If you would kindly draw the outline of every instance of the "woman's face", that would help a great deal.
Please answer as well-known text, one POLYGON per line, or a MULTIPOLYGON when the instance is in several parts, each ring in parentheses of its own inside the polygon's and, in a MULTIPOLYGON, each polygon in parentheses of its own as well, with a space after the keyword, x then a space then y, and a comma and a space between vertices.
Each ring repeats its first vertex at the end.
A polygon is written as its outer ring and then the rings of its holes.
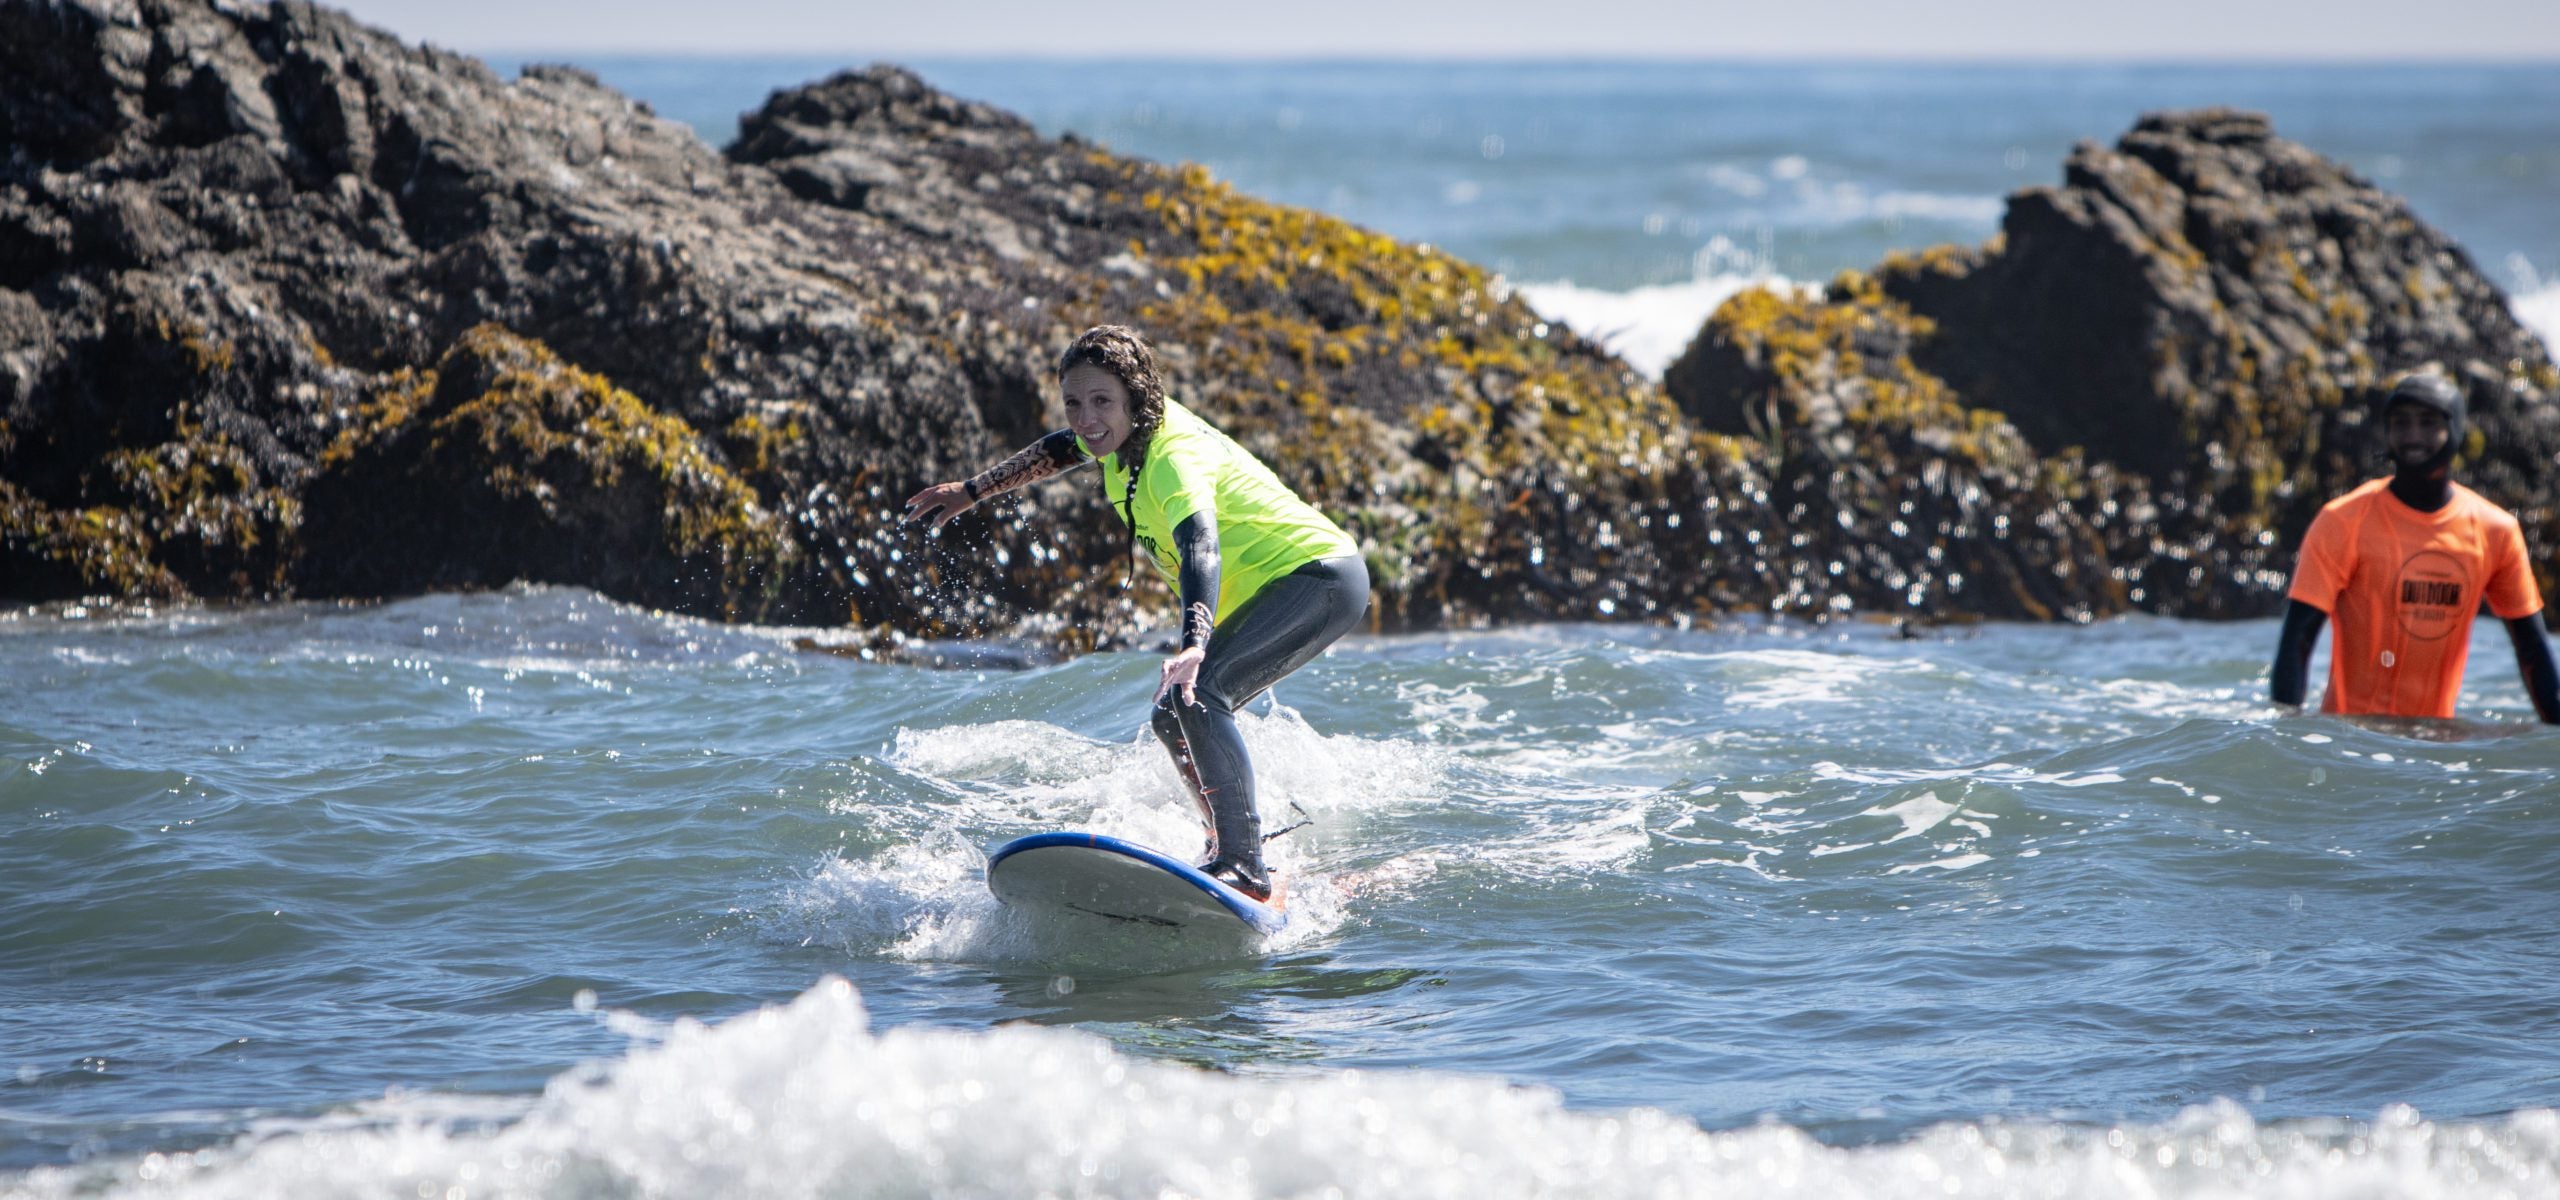
POLYGON ((1093 365, 1079 365, 1068 370, 1061 379, 1068 425, 1097 459, 1118 450, 1128 438, 1132 427, 1130 398, 1124 384, 1112 372, 1093 365))

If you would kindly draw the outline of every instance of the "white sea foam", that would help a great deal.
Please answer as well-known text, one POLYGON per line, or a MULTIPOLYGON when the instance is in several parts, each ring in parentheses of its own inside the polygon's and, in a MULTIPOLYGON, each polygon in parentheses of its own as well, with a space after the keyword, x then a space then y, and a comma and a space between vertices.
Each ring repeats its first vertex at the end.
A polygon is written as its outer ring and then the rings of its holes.
POLYGON ((1996 226, 2005 211, 2007 201, 2002 196, 1889 190, 1869 196, 1861 196, 1856 203, 1864 205, 1861 214, 1891 220, 1926 220, 1996 226))
POLYGON ((2540 338, 2548 354, 2560 355, 2560 282, 2551 282, 2530 290, 2521 290, 2512 298, 2512 306, 2519 320, 2540 338))
POLYGON ((1773 178, 1783 181, 1784 206, 1764 214, 1769 219, 1798 227, 1833 228, 1874 221, 1898 222, 1914 220, 1979 227, 1985 237, 1995 228, 2007 206, 2004 196, 1988 193, 1953 193, 1896 189, 1875 190, 1859 180, 1785 176, 1773 172, 1773 178))
MULTIPOLYGON (((782 899, 775 928, 782 936, 914 961, 1019 962, 1093 961, 1124 970, 1173 965, 1233 951, 1231 946, 1183 944, 1160 937, 1097 941, 1091 929, 1064 929, 1000 906, 984 887, 985 845, 1017 834, 1059 828, 1101 833, 1185 856, 1202 844, 1201 821, 1163 750, 1144 732, 1127 743, 1098 742, 1039 721, 1000 722, 898 731, 887 759, 893 766, 942 786, 931 807, 932 831, 870 854, 826 860, 782 899), (958 831, 961 826, 996 832, 977 840, 958 831)), ((1312 825, 1270 844, 1267 860, 1287 878, 1290 927, 1262 949, 1279 950, 1320 938, 1342 924, 1344 896, 1322 864, 1330 847, 1369 810, 1420 802, 1438 794, 1445 754, 1405 743, 1320 734, 1292 709, 1240 713, 1238 721, 1253 759, 1267 829, 1310 816, 1312 825)), ((915 825, 866 798, 860 805, 877 825, 915 825)))
MULTIPOLYGON (((1149 733, 1125 742, 1100 742, 1041 721, 1000 722, 899 731, 888 758, 891 764, 956 786, 1001 790, 1022 816, 1033 820, 1081 819, 1105 822, 1129 818, 1135 809, 1171 809, 1188 819, 1189 803, 1168 757, 1149 733)), ((1343 812, 1404 802, 1433 795, 1445 753, 1393 740, 1326 735, 1312 728, 1296 710, 1257 702, 1238 715, 1238 725, 1253 761, 1266 817, 1277 818, 1293 803, 1313 811, 1343 812)))
POLYGON ((1649 797, 1634 797, 1607 808, 1592 808, 1561 819, 1548 813, 1530 817, 1518 832, 1482 838, 1448 856, 1453 860, 1488 865, 1516 880, 1547 880, 1590 876, 1624 869, 1651 847, 1652 835, 1647 831, 1653 808, 1649 797))
POLYGON ((1050 723, 1025 720, 1006 720, 968 725, 898 729, 888 757, 891 763, 918 773, 953 780, 1031 781, 1046 784, 1060 784, 1111 773, 1129 757, 1124 746, 1091 739, 1050 723))
POLYGON ((1657 377, 1688 345, 1710 314, 1729 297, 1750 286, 1786 286, 1785 282, 1765 273, 1747 271, 1706 274, 1685 283, 1640 287, 1623 293, 1583 287, 1569 282, 1531 283, 1516 289, 1532 307, 1547 318, 1562 321, 1595 340, 1645 374, 1657 377))
POLYGON ((1989 855, 1977 852, 1969 852, 1942 859, 1925 862, 1904 864, 1891 867, 1886 870, 1886 875, 1904 875, 1926 870, 1940 870, 1952 873, 1992 860, 1989 855))
POLYGON ((1021 1025, 977 1032, 910 1027, 875 1032, 852 985, 828 978, 794 1002, 713 1025, 616 1022, 647 1035, 623 1060, 558 1076, 520 1120, 499 1127, 432 1097, 393 1097, 359 1115, 252 1135, 226 1148, 41 1168, 0 1183, 0 1195, 48 1199, 73 1195, 295 1198, 363 1195, 468 1198, 669 1196, 778 1197, 1126 1197, 1929 1196, 2137 1197, 2545 1194, 2560 1165, 2560 1114, 2540 1109, 2486 1122, 2433 1123, 2399 1106, 2368 1122, 2260 1123, 2229 1102, 2199 1107, 2162 1126, 2087 1127, 2040 1121, 1948 1123, 1895 1142, 1838 1149, 1778 1123, 1714 1132, 1659 1110, 1571 1111, 1553 1093, 1487 1079, 1416 1072, 1336 1072, 1244 1077, 1131 1058, 1086 1034, 1021 1025))
POLYGON ((1890 816, 1901 822, 1902 829, 1884 840, 1894 842, 1923 834, 1960 812, 1960 805, 1939 799, 1934 792, 1924 792, 1899 803, 1871 808, 1861 812, 1861 816, 1890 816))
POLYGON ((1873 692, 1881 675, 1924 673, 1932 668, 1925 662, 1883 660, 1806 650, 1782 649, 1753 649, 1708 655, 1731 664, 1736 687, 1725 700, 1726 707, 1738 710, 1797 710, 1807 706, 1839 704, 1873 692))

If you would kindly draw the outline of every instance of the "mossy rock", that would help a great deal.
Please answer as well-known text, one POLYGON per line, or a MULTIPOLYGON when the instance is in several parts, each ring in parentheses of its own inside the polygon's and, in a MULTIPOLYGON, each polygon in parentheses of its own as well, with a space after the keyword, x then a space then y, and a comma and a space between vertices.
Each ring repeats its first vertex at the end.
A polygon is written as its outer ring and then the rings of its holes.
POLYGON ((299 501, 289 490, 263 481, 255 461, 222 434, 209 432, 180 407, 176 415, 177 439, 152 446, 111 450, 78 476, 87 483, 72 504, 49 504, 16 484, 0 479, 0 535, 12 564, 8 594, 32 600, 104 595, 164 600, 197 597, 271 599, 283 594, 285 570, 300 519, 299 501))
POLYGON ((325 455, 310 489, 297 583, 306 595, 385 595, 432 589, 497 587, 520 581, 578 583, 639 603, 724 619, 751 619, 764 611, 797 555, 784 529, 685 420, 655 411, 602 377, 562 361, 539 343, 487 324, 471 330, 429 371, 395 376, 325 455))
POLYGON ((96 595, 161 600, 186 597, 187 589, 172 572, 152 559, 153 540, 131 513, 117 507, 59 510, 29 495, 5 479, 0 479, 0 574, 11 580, 8 595, 29 600, 65 599, 96 595))
POLYGON ((1739 435, 1758 448, 1768 474, 1764 522, 1725 552, 1750 556, 1772 612, 1817 616, 1860 611, 1942 619, 1953 614, 2082 621, 2124 610, 2139 599, 2145 583, 2138 562, 2142 521, 2154 512, 2137 481, 2069 454, 2043 457, 1998 413, 1967 406, 1947 383, 1914 364, 1913 354, 1937 335, 1935 325, 1886 293, 1874 275, 1845 271, 1820 293, 1754 288, 1738 293, 1718 308, 1665 378, 1680 407, 1705 426, 1739 435))

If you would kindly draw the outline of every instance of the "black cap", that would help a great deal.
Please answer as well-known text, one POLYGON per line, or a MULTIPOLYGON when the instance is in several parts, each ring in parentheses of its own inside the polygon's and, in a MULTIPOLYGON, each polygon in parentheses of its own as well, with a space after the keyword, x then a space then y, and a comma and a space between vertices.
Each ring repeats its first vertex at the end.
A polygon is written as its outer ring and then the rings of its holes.
POLYGON ((2461 390, 2443 376, 2429 372, 2409 374, 2397 384, 2385 399, 2382 408, 2386 414, 2392 405, 2400 403, 2416 404, 2440 412, 2457 431, 2466 419, 2466 400, 2461 390))

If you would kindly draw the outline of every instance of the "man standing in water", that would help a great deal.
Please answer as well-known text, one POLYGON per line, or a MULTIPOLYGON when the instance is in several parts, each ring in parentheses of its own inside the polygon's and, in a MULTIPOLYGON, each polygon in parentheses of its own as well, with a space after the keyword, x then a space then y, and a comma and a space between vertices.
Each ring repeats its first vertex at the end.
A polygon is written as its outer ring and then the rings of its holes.
POLYGON ((2329 713, 2451 718, 2466 662, 2473 620, 2484 601, 2505 622, 2527 690, 2542 721, 2560 725, 2560 674, 2543 631, 2542 604, 2516 518, 2449 477, 2465 420, 2465 397, 2449 380, 2435 374, 2413 374, 2399 382, 2383 403, 2382 422, 2394 474, 2371 481, 2325 505, 2303 538, 2271 679, 2273 701, 2294 708, 2303 703, 2309 660, 2322 627, 2334 615, 2339 626, 2322 710, 2329 713))

